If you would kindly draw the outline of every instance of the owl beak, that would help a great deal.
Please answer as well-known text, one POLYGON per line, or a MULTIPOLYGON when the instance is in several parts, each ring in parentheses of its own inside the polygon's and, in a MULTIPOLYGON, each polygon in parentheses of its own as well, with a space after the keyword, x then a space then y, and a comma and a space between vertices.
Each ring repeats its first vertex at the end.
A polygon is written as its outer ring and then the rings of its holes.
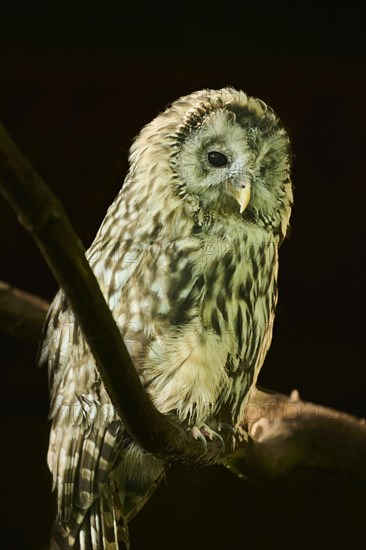
POLYGON ((248 183, 242 183, 239 187, 231 188, 228 190, 229 192, 239 204, 240 206, 240 213, 243 213, 247 206, 250 200, 251 193, 250 190, 250 184, 248 183))

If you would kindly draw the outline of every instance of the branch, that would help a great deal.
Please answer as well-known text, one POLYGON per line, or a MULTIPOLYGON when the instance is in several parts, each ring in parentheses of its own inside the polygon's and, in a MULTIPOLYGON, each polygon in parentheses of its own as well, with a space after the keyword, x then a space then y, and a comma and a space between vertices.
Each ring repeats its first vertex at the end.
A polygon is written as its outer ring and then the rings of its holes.
POLYGON ((17 214, 20 222, 32 235, 60 286, 64 291, 86 338, 109 396, 119 415, 131 436, 147 451, 163 459, 203 465, 216 462, 224 456, 219 442, 210 443, 206 451, 200 441, 196 441, 182 426, 172 423, 154 407, 143 387, 125 346, 119 330, 105 301, 95 277, 86 259, 83 246, 73 229, 60 203, 13 142, 1 124, 0 127, 0 190, 17 214))
POLYGON ((30 294, 15 288, 6 283, 0 281, 0 329, 19 340, 36 345, 38 344, 49 305, 49 303, 41 298, 30 294))
POLYGON ((264 478, 282 475, 290 475, 296 472, 311 471, 333 473, 351 475, 366 481, 365 465, 366 461, 366 422, 348 414, 308 402, 301 401, 297 391, 293 391, 290 397, 256 388, 252 393, 250 402, 247 407, 243 426, 248 432, 251 438, 248 444, 238 448, 233 456, 224 463, 229 469, 241 477, 264 478))

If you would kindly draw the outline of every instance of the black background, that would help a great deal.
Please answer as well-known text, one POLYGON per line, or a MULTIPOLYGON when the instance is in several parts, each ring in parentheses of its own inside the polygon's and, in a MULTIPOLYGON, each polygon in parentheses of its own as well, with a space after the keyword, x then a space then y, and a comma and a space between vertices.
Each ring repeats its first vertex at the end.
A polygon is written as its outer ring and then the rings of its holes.
MULTIPOLYGON (((364 335, 365 83, 363 31, 365 24, 361 2, 319 2, 215 4, 157 4, 104 2, 83 8, 68 9, 56 2, 46 11, 34 2, 26 6, 1 7, 0 96, 0 118, 21 148, 61 200, 84 245, 89 246, 108 207, 119 190, 127 167, 127 156, 132 137, 169 102, 194 90, 232 85, 268 102, 282 119, 291 137, 295 157, 293 176, 296 189, 291 238, 284 243, 280 255, 280 297, 272 347, 260 377, 260 385, 287 393, 296 387, 304 399, 341 409, 360 416, 365 415, 364 335)), ((156 549, 305 549, 362 548, 364 543, 365 491, 355 480, 323 475, 265 482, 242 482, 219 466, 196 471, 177 466, 131 526, 133 550, 156 549)), ((1 334, 1 482, 2 502, 0 546, 9 549, 46 549, 54 508, 50 492, 51 480, 46 466, 48 393, 46 373, 35 368, 35 349, 1 334)), ((0 199, 0 278, 50 300, 58 288, 42 257, 6 203, 0 199)))

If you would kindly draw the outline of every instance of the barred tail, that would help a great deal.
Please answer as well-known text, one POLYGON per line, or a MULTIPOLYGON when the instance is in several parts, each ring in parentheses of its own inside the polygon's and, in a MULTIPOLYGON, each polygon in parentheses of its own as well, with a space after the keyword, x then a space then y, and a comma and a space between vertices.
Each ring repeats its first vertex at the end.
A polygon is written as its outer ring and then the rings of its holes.
POLYGON ((50 550, 130 550, 127 524, 122 515, 117 493, 114 490, 112 483, 107 483, 104 487, 100 497, 86 510, 79 510, 74 519, 66 524, 60 524, 56 520, 50 546, 50 550))

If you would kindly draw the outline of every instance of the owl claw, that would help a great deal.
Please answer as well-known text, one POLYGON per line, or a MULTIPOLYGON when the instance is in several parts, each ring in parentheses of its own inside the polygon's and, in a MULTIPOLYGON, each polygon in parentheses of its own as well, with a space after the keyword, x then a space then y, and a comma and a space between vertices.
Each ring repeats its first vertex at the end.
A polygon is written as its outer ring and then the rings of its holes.
POLYGON ((207 448, 207 439, 211 441, 215 438, 219 440, 224 452, 225 450, 225 444, 223 439, 220 434, 211 429, 210 427, 204 424, 199 427, 195 426, 190 429, 194 439, 202 441, 203 444, 206 450, 207 448))
POLYGON ((218 427, 218 431, 224 435, 226 442, 227 447, 233 451, 237 447, 238 443, 243 441, 247 442, 247 438, 243 432, 238 428, 233 426, 226 423, 219 423, 218 427), (222 432, 227 432, 225 434, 222 432))
POLYGON ((218 431, 221 432, 225 430, 231 433, 232 435, 237 436, 238 434, 238 430, 232 426, 226 423, 220 423, 218 427, 218 431))
POLYGON ((207 442, 205 437, 201 431, 197 426, 193 426, 195 427, 191 428, 191 432, 195 440, 200 440, 203 444, 206 450, 207 448, 207 442))

